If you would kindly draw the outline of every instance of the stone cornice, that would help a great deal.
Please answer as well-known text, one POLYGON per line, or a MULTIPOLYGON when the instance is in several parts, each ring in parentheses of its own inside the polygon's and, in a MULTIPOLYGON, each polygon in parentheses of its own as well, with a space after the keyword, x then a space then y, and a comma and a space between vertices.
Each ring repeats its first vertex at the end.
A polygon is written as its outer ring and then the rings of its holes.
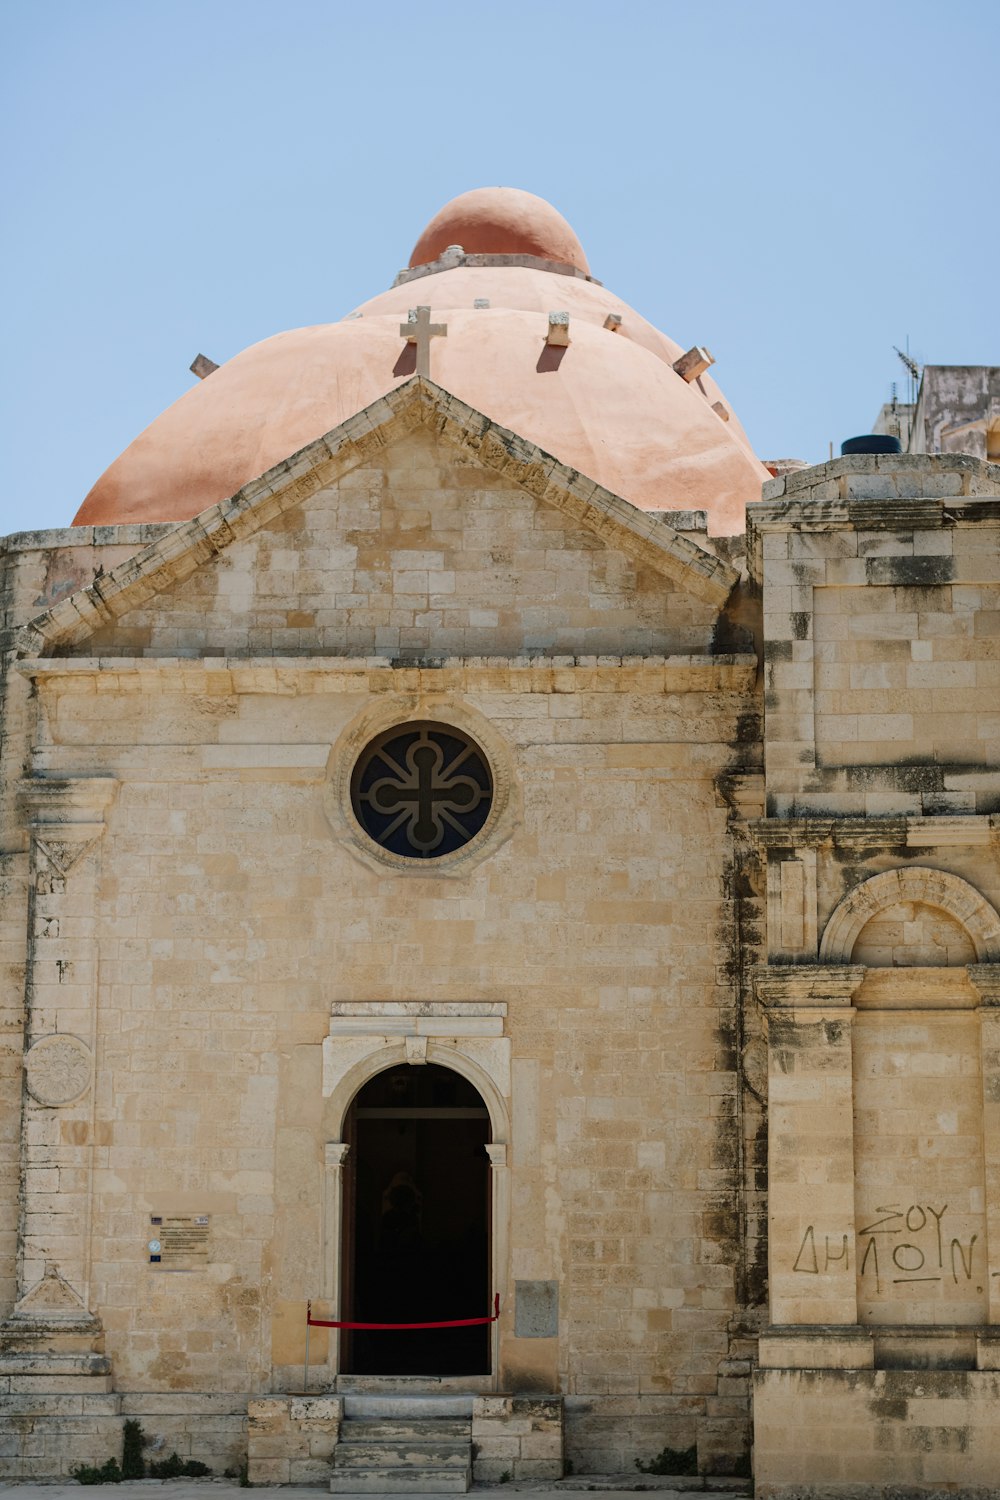
POLYGON ((32 778, 21 781, 17 788, 18 799, 28 811, 31 825, 38 828, 64 828, 68 825, 81 825, 86 827, 103 822, 105 814, 117 795, 119 784, 117 778, 104 776, 83 776, 71 778, 32 778))
POLYGON ((974 985, 980 996, 982 1006, 987 1008, 1000 1007, 1000 963, 979 963, 968 966, 966 971, 969 981, 974 985))
POLYGON ((837 1009, 851 1006, 853 996, 863 981, 866 970, 862 965, 759 965, 752 970, 752 977, 756 994, 761 1003, 770 1009, 837 1009))
POLYGON ((976 526, 1000 523, 1000 466, 965 455, 947 454, 923 455, 848 455, 775 478, 763 484, 761 501, 747 507, 747 554, 750 576, 758 584, 763 578, 762 537, 768 533, 819 533, 845 530, 902 531, 976 526))
POLYGON ((373 692, 438 692, 467 690, 534 693, 617 692, 674 693, 723 691, 753 693, 757 674, 756 656, 743 654, 718 656, 659 656, 452 657, 420 663, 399 663, 386 658, 289 657, 241 658, 125 658, 43 657, 20 661, 17 669, 33 681, 57 685, 61 691, 108 693, 187 693, 199 695, 327 693, 369 688, 373 692))
POLYGON ((556 508, 608 544, 648 566, 698 598, 721 609, 739 578, 737 570, 650 514, 640 510, 477 411, 424 377, 414 377, 247 485, 228 500, 179 525, 106 574, 34 618, 17 633, 17 655, 47 654, 59 647, 81 643, 94 633, 192 574, 234 542, 251 535, 418 428, 427 429, 540 500, 556 508))
POLYGON ((793 849, 826 845, 875 850, 903 846, 915 849, 950 846, 957 847, 985 846, 1000 834, 1000 817, 992 815, 930 816, 764 818, 749 822, 748 828, 761 849, 793 849))

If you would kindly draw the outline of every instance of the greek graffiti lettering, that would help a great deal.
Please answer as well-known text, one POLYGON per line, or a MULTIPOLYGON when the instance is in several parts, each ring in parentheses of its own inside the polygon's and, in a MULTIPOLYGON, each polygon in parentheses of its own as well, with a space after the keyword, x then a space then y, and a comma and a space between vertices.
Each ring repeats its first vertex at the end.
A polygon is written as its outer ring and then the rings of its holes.
POLYGON ((869 1259, 872 1259, 877 1292, 881 1291, 881 1283, 879 1277, 878 1248, 875 1238, 870 1236, 861 1262, 860 1274, 863 1278, 867 1271, 869 1259))
POLYGON ((810 1224, 806 1230, 799 1251, 792 1269, 809 1274, 819 1274, 819 1269, 815 1243, 814 1227, 810 1224), (800 1263, 808 1249, 808 1260, 804 1265, 800 1263))
POLYGON ((976 1233, 970 1237, 967 1260, 961 1243, 957 1238, 953 1238, 950 1245, 951 1263, 951 1269, 954 1282, 957 1284, 959 1279, 956 1267, 956 1250, 966 1280, 972 1280, 973 1248, 978 1237, 976 1233))
MULTIPOLYGON (((883 1289, 877 1236, 894 1236, 906 1232, 915 1238, 893 1243, 891 1251, 891 1266, 900 1274, 892 1278, 892 1285, 943 1281, 949 1268, 953 1285, 973 1279, 975 1245, 979 1236, 973 1233, 966 1244, 956 1236, 949 1240, 941 1226, 950 1205, 912 1202, 908 1206, 880 1205, 875 1208, 875 1217, 858 1228, 859 1277, 874 1277, 876 1294, 883 1289), (946 1265, 944 1249, 947 1242, 950 1256, 946 1265), (916 1243, 916 1237, 923 1235, 923 1243, 916 1243)), ((822 1271, 850 1269, 850 1234, 824 1234, 822 1271)), ((820 1274, 820 1261, 815 1224, 809 1224, 806 1228, 792 1267, 793 1271, 813 1275, 820 1274)))
POLYGON ((841 1238, 841 1250, 835 1254, 831 1252, 831 1236, 825 1236, 825 1264, 824 1269, 829 1269, 831 1265, 842 1261, 844 1270, 849 1269, 849 1248, 848 1237, 845 1233, 841 1238))
POLYGON ((892 1256, 893 1263, 898 1270, 912 1272, 922 1270, 926 1259, 922 1249, 908 1241, 894 1246, 892 1256), (912 1259, 910 1264, 905 1263, 905 1259, 912 1259))
MULTIPOLYGON (((819 1274, 820 1270, 814 1225, 809 1225, 806 1229, 792 1270, 807 1274, 819 1274)), ((824 1270, 829 1270, 832 1265, 842 1264, 843 1269, 849 1269, 849 1235, 824 1235, 824 1270), (839 1243, 839 1250, 835 1250, 830 1247, 839 1243)))

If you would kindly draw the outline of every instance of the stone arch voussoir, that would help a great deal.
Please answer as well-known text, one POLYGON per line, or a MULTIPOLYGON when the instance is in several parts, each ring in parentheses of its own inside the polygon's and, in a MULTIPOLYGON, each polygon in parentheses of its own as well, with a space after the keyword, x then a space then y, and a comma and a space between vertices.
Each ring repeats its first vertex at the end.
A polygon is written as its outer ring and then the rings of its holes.
POLYGON ((941 909, 956 919, 968 934, 980 963, 1000 961, 1000 914, 967 882, 954 874, 931 867, 911 866, 887 871, 874 876, 848 893, 834 910, 823 933, 819 955, 821 961, 829 963, 849 963, 858 937, 867 923, 880 912, 900 902, 918 902, 941 909))
MULTIPOLYGON (((401 1039, 398 1043, 387 1041, 374 1043, 369 1051, 345 1070, 336 1081, 326 1100, 325 1116, 328 1138, 341 1140, 344 1122, 351 1104, 362 1087, 380 1073, 410 1061, 401 1039)), ((472 1057, 452 1041, 428 1040, 425 1060, 458 1073, 477 1089, 489 1113, 492 1143, 504 1144, 510 1141, 510 1116, 507 1102, 496 1082, 478 1059, 472 1057)))

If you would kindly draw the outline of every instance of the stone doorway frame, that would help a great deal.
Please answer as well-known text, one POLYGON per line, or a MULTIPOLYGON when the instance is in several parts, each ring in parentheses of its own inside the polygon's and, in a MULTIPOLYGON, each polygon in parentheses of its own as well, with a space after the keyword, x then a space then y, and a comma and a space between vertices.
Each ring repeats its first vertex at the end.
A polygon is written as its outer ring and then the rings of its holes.
MULTIPOLYGON (((324 1145, 324 1184, 321 1241, 321 1295, 332 1319, 341 1317, 344 1216, 344 1171, 349 1147, 343 1136, 348 1112, 361 1087, 380 1073, 400 1065, 435 1064, 460 1074, 478 1091, 489 1114, 491 1142, 486 1147, 490 1162, 490 1261, 494 1292, 500 1292, 502 1323, 508 1301, 510 1241, 510 1189, 508 1160, 511 1112, 511 1042, 504 1034, 507 1004, 499 1002, 333 1002, 329 1034, 323 1045, 324 1145)), ((340 1340, 337 1331, 331 1329, 326 1368, 331 1386, 340 1378, 340 1340)), ((490 1383, 498 1377, 501 1324, 493 1324, 490 1383)), ((440 1390, 441 1378, 428 1376, 428 1385, 440 1390)), ((406 1388, 412 1390, 419 1377, 405 1377, 406 1388)), ((477 1377, 462 1377, 466 1389, 477 1377)))

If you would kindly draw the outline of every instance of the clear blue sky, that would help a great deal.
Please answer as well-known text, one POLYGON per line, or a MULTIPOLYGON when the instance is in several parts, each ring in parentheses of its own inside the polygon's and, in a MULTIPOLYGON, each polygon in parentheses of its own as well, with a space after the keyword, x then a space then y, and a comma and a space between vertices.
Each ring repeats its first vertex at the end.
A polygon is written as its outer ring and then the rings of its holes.
POLYGON ((926 363, 999 363, 1000 3, 996 0, 735 3, 731 0, 436 0, 426 5, 384 0, 7 0, 0 97, 5 143, 3 430, 5 467, 0 532, 67 524, 95 478, 141 429, 193 382, 187 366, 199 350, 220 362, 271 332, 334 319, 390 283, 424 224, 448 198, 478 184, 520 185, 551 200, 573 224, 600 279, 675 338, 713 349, 718 379, 762 455, 825 459, 829 443, 868 429, 894 378, 906 387, 891 345, 905 343, 926 363))

